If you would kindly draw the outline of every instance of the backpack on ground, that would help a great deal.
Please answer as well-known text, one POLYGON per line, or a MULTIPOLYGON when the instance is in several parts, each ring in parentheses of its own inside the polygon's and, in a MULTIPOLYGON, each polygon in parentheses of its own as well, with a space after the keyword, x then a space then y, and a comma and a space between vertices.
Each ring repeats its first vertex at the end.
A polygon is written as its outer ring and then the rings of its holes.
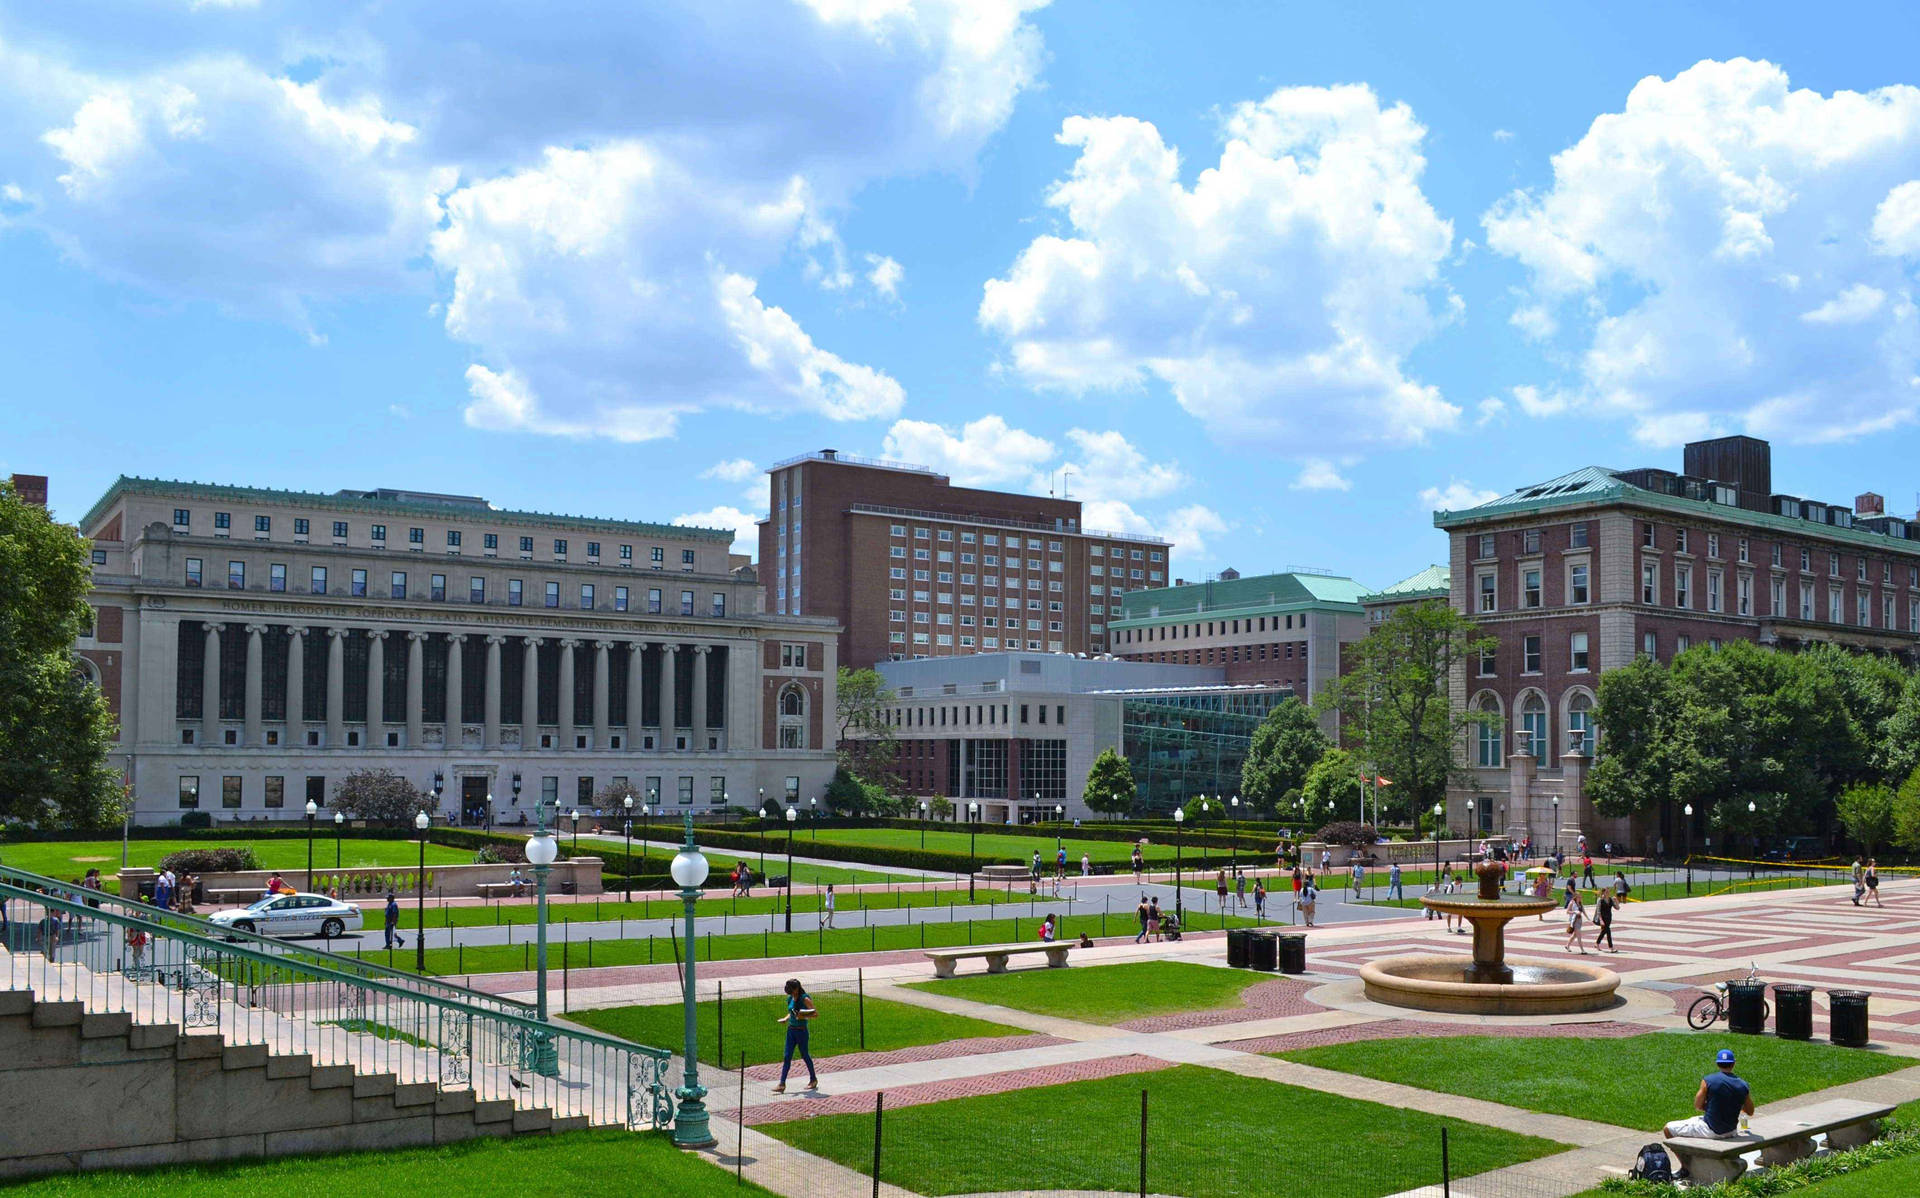
POLYGON ((1628 1173, 1629 1179, 1659 1182, 1672 1182, 1674 1178, 1671 1160, 1665 1148, 1657 1143, 1650 1143, 1640 1150, 1636 1165, 1628 1173))

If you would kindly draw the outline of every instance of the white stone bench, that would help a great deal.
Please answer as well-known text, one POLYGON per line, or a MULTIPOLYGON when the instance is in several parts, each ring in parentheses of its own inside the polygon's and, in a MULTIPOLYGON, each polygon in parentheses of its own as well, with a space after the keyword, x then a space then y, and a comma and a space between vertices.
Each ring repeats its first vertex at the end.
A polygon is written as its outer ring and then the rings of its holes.
POLYGON ((1065 968, 1069 951, 1078 945, 1072 941, 1055 941, 1001 945, 927 950, 925 955, 934 962, 936 978, 949 978, 954 976, 957 963, 963 959, 986 958, 988 974, 1005 973, 1009 956, 1031 953, 1046 953, 1049 968, 1065 968))
POLYGON ((527 883, 488 882, 477 884, 476 889, 479 896, 484 899, 523 897, 531 892, 531 884, 527 883))
POLYGON ((1894 1105, 1834 1098, 1791 1111, 1752 1116, 1748 1133, 1724 1138, 1676 1137, 1663 1141, 1697 1186, 1736 1179, 1747 1171, 1743 1155, 1759 1148, 1761 1163, 1768 1166, 1784 1165, 1811 1155, 1815 1150, 1813 1136, 1825 1133, 1829 1150, 1838 1151, 1871 1142, 1879 1135, 1879 1121, 1893 1112, 1894 1105))

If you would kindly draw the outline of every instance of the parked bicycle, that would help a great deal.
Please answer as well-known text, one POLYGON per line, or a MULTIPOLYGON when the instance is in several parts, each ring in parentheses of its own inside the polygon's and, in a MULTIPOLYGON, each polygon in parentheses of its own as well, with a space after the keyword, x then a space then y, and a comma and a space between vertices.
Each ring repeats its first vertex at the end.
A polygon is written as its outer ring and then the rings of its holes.
MULTIPOLYGON (((1728 1001, 1729 981, 1714 982, 1712 990, 1695 1001, 1689 1008, 1687 1018, 1690 1027, 1696 1030, 1705 1030, 1729 1016, 1730 1006, 1728 1001)), ((1758 982, 1757 967, 1750 963, 1750 969, 1743 982, 1758 982)), ((1770 1005, 1763 999, 1762 1004, 1761 1021, 1763 1025, 1771 1016, 1770 1005)))

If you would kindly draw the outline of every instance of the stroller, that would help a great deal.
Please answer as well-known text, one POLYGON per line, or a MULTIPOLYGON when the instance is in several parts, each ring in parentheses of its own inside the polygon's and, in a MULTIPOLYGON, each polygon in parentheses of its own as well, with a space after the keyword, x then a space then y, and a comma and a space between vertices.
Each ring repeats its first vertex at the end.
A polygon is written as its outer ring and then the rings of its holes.
POLYGON ((1161 925, 1161 931, 1165 940, 1176 941, 1181 940, 1181 926, 1178 916, 1169 911, 1163 918, 1161 925))

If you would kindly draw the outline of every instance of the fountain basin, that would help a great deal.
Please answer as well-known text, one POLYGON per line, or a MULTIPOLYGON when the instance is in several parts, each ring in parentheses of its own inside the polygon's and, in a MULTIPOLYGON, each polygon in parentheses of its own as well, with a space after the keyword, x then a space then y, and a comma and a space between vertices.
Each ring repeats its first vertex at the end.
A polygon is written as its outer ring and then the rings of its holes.
POLYGON ((1499 1015, 1550 1015, 1600 1011, 1615 1005, 1620 979, 1612 970, 1579 962, 1501 961, 1511 980, 1501 982, 1475 980, 1480 966, 1459 956, 1418 954, 1385 958, 1363 965, 1360 974, 1368 999, 1388 1005, 1440 1012, 1499 1015))

